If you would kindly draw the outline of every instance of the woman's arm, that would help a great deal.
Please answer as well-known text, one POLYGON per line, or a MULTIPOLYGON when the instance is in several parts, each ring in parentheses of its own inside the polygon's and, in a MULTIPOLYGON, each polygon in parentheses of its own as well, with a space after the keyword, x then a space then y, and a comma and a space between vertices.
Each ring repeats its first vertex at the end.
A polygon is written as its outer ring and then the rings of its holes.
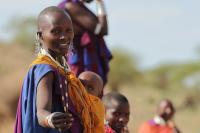
POLYGON ((36 104, 37 110, 37 115, 38 121, 41 126, 51 128, 55 128, 61 131, 63 131, 71 127, 73 119, 71 114, 70 113, 56 112, 51 112, 52 108, 52 96, 53 84, 54 76, 52 72, 49 72, 42 78, 38 85, 37 90, 36 104))
POLYGON ((46 74, 40 81, 37 88, 37 94, 36 101, 37 113, 38 121, 41 126, 45 127, 49 126, 45 123, 47 116, 51 114, 52 104, 52 95, 53 79, 53 74, 54 73, 50 72, 46 74))

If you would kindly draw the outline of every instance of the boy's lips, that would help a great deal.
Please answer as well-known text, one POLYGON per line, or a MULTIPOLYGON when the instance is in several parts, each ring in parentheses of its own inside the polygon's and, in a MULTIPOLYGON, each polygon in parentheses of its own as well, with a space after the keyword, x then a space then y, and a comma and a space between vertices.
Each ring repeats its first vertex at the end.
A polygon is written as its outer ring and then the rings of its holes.
POLYGON ((117 123, 116 124, 116 128, 120 129, 125 127, 125 124, 117 123))

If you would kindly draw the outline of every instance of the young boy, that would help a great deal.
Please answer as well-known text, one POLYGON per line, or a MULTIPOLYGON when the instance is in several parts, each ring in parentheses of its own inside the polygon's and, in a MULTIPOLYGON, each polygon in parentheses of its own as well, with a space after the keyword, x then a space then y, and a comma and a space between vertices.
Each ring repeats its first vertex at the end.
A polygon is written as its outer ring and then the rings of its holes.
POLYGON ((119 133, 123 133, 128 132, 127 127, 128 122, 129 120, 130 110, 130 106, 128 101, 126 97, 123 95, 119 93, 115 92, 111 92, 102 97, 104 98, 102 99, 105 106, 106 111, 106 115, 105 117, 107 126, 106 129, 106 133, 110 133, 114 132, 119 133), (112 129, 108 128, 111 127, 112 129), (113 130, 115 131, 112 131, 113 130))
POLYGON ((74 36, 72 22, 68 14, 62 10, 54 6, 45 8, 39 15, 38 18, 38 25, 37 40, 39 44, 39 54, 30 66, 29 70, 26 76, 23 84, 18 106, 16 120, 15 129, 15 133, 56 133, 60 132, 67 133, 69 132, 74 133, 93 133, 96 131, 101 120, 97 114, 96 114, 92 97, 90 97, 81 83, 71 72, 66 62, 65 57, 68 51, 74 36))
POLYGON ((90 92, 90 94, 95 96, 101 98, 101 96, 103 89, 103 81, 100 76, 95 73, 91 71, 85 71, 81 73, 78 78, 79 78, 82 83, 85 87, 89 94, 90 92))

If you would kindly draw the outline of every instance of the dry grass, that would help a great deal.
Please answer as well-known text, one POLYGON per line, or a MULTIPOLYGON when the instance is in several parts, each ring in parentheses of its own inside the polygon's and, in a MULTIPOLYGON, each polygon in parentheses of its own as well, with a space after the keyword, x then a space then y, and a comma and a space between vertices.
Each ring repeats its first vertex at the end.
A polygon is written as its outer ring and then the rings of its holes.
POLYGON ((0 94, 0 133, 9 133, 13 132, 13 126, 15 115, 18 98, 22 83, 24 77, 27 70, 28 66, 33 58, 33 57, 30 52, 23 48, 17 45, 0 45, 0 55, 1 59, 0 66, 0 94))

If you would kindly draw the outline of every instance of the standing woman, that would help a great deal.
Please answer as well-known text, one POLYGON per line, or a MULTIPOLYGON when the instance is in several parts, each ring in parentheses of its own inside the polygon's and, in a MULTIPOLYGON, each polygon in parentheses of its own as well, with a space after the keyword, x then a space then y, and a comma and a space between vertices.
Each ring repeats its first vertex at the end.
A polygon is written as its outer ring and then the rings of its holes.
POLYGON ((112 56, 106 45, 104 40, 103 37, 108 34, 107 16, 104 3, 103 0, 94 0, 96 1, 97 11, 97 15, 96 15, 88 9, 85 5, 85 3, 90 3, 94 1, 92 0, 65 0, 57 6, 63 9, 64 9, 69 13, 72 18, 75 35, 73 43, 74 43, 74 47, 75 51, 71 54, 68 55, 68 62, 70 66, 72 71, 77 75, 78 75, 82 72, 87 70, 92 71, 100 75, 104 81, 104 85, 106 84, 107 80, 107 76, 109 69, 109 61, 111 60, 112 56))
POLYGON ((86 91, 82 84, 70 70, 66 61, 65 55, 66 55, 72 43, 74 35, 72 23, 70 16, 65 12, 59 8, 54 6, 46 8, 42 10, 38 17, 38 29, 36 39, 38 43, 39 52, 35 59, 31 64, 23 82, 21 93, 19 100, 16 117, 15 128, 15 133, 60 133, 58 132, 67 133, 103 133, 104 131, 103 121, 98 113, 97 115, 95 104, 93 98, 86 91))

